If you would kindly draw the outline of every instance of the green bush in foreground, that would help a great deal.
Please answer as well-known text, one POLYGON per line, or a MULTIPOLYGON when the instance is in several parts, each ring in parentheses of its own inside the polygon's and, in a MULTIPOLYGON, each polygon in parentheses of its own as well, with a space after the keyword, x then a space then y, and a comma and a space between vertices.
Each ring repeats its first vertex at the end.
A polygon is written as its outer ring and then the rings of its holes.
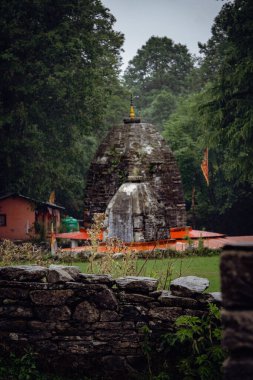
POLYGON ((31 349, 25 352, 22 356, 18 356, 12 353, 6 353, 0 357, 0 380, 92 380, 84 376, 71 378, 59 376, 54 374, 46 374, 41 372, 37 367, 35 359, 35 355, 31 349))
POLYGON ((155 380, 217 380, 222 379, 222 364, 225 358, 225 353, 221 346, 221 335, 220 312, 217 306, 210 304, 208 313, 202 317, 188 316, 182 316, 177 319, 175 323, 176 330, 175 333, 169 333, 163 336, 162 341, 162 350, 169 359, 163 365, 164 369, 159 375, 152 378, 155 380))
POLYGON ((31 351, 27 351, 25 354, 19 357, 12 353, 0 358, 0 379, 3 380, 45 380, 40 375, 37 369, 34 361, 34 357, 31 351))

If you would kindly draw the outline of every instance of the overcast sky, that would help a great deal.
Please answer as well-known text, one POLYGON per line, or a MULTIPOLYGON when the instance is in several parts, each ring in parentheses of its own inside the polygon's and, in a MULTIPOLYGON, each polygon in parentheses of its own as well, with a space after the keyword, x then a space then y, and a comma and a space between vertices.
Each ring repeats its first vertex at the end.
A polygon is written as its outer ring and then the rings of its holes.
POLYGON ((111 12, 117 20, 113 29, 123 32, 125 36, 125 42, 123 47, 125 51, 122 55, 123 59, 123 69, 125 69, 129 60, 133 58, 139 48, 145 44, 152 35, 161 37, 166 36, 170 38, 176 43, 181 43, 186 45, 191 53, 198 55, 198 41, 204 43, 211 37, 211 27, 215 18, 225 1, 217 0, 102 0, 102 2, 111 12))

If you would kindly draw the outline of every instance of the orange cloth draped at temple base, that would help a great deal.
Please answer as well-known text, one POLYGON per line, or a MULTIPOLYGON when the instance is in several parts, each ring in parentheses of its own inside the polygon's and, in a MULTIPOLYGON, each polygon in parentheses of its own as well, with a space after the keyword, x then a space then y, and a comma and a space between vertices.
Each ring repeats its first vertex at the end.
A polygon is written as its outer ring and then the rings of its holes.
POLYGON ((201 169, 207 183, 208 186, 209 184, 209 179, 208 162, 208 148, 206 148, 204 152, 204 156, 201 164, 201 169))

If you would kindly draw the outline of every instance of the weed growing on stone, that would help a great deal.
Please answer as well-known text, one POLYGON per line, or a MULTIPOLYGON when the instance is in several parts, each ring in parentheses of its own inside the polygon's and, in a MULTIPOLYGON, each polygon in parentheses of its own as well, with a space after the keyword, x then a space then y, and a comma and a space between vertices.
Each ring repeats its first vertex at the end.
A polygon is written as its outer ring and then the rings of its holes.
POLYGON ((93 223, 88 231, 90 238, 90 254, 88 257, 89 265, 89 269, 92 274, 94 269, 93 267, 94 261, 98 253, 99 243, 100 243, 99 239, 99 235, 101 231, 103 228, 105 216, 103 213, 95 213, 93 217, 93 223))
POLYGON ((28 242, 20 244, 16 244, 13 242, 8 240, 4 240, 0 245, 0 266, 19 265, 35 264, 37 265, 48 266, 51 264, 62 263, 71 265, 78 259, 71 254, 67 253, 63 253, 59 256, 56 255, 52 256, 50 252, 43 246, 38 245, 28 242))
POLYGON ((152 349, 151 345, 150 344, 150 336, 152 331, 150 329, 147 325, 144 325, 140 330, 141 333, 143 334, 142 351, 147 362, 148 373, 147 376, 148 380, 152 380, 153 378, 152 370, 151 367, 152 349))
POLYGON ((1 353, 0 358, 0 380, 93 380, 84 375, 79 377, 80 376, 68 377, 64 377, 54 374, 50 374, 44 373, 37 367, 36 362, 36 355, 31 349, 27 349, 22 355, 17 355, 13 353, 1 353))
POLYGON ((53 258, 50 253, 43 248, 39 246, 35 245, 31 243, 23 243, 18 245, 8 240, 4 240, 0 245, 0 265, 3 266, 19 264, 35 263, 39 265, 44 265, 49 264, 53 262, 53 258))
POLYGON ((187 315, 179 317, 176 321, 175 325, 176 331, 172 333, 165 334, 162 338, 162 348, 166 353, 169 358, 173 357, 175 365, 170 367, 168 372, 174 380, 194 379, 207 380, 218 380, 222 378, 222 373, 221 368, 226 355, 221 345, 221 331, 220 312, 217 306, 213 304, 209 304, 209 308, 208 313, 201 317, 195 317, 187 315))
POLYGON ((138 258, 135 252, 130 249, 126 247, 124 243, 118 239, 114 238, 110 238, 112 239, 107 239, 106 243, 107 247, 107 252, 102 255, 94 264, 95 273, 104 274, 110 274, 114 277, 126 276, 130 276, 137 275, 137 262, 138 258))
POLYGON ((94 221, 89 231, 91 246, 90 245, 91 250, 88 258, 89 264, 87 269, 89 273, 106 274, 110 274, 114 277, 124 276, 131 275, 136 275, 137 267, 137 257, 134 252, 130 249, 120 240, 116 238, 108 238, 105 243, 106 243, 106 253, 100 253, 99 250, 100 241, 99 240, 99 234, 103 228, 105 215, 97 213, 98 214, 94 214, 94 221))
POLYGON ((160 348, 155 349, 151 345, 151 338, 152 332, 147 325, 140 328, 143 335, 142 351, 147 361, 147 372, 143 375, 142 379, 155 380, 192 380, 196 379, 203 380, 222 380, 222 364, 226 356, 226 354, 221 345, 221 330, 220 311, 217 306, 213 304, 209 304, 209 310, 204 316, 200 317, 185 315, 176 319, 174 331, 161 336, 161 343, 160 348), (169 359, 164 361, 164 357, 169 359), (163 361, 159 360, 162 356, 163 361))

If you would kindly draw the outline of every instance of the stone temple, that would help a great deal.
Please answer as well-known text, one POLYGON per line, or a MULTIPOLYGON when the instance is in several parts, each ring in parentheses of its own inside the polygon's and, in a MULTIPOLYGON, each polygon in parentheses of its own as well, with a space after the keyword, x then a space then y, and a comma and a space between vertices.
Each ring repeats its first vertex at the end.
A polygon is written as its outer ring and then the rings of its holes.
POLYGON ((89 226, 95 213, 105 213, 105 228, 104 237, 116 237, 125 242, 152 241, 169 237, 169 227, 183 227, 186 223, 186 215, 184 199, 180 174, 173 153, 162 137, 153 125, 141 122, 139 118, 135 118, 133 106, 131 104, 130 117, 124 120, 124 124, 112 128, 99 147, 88 173, 85 195, 84 226, 89 226))

